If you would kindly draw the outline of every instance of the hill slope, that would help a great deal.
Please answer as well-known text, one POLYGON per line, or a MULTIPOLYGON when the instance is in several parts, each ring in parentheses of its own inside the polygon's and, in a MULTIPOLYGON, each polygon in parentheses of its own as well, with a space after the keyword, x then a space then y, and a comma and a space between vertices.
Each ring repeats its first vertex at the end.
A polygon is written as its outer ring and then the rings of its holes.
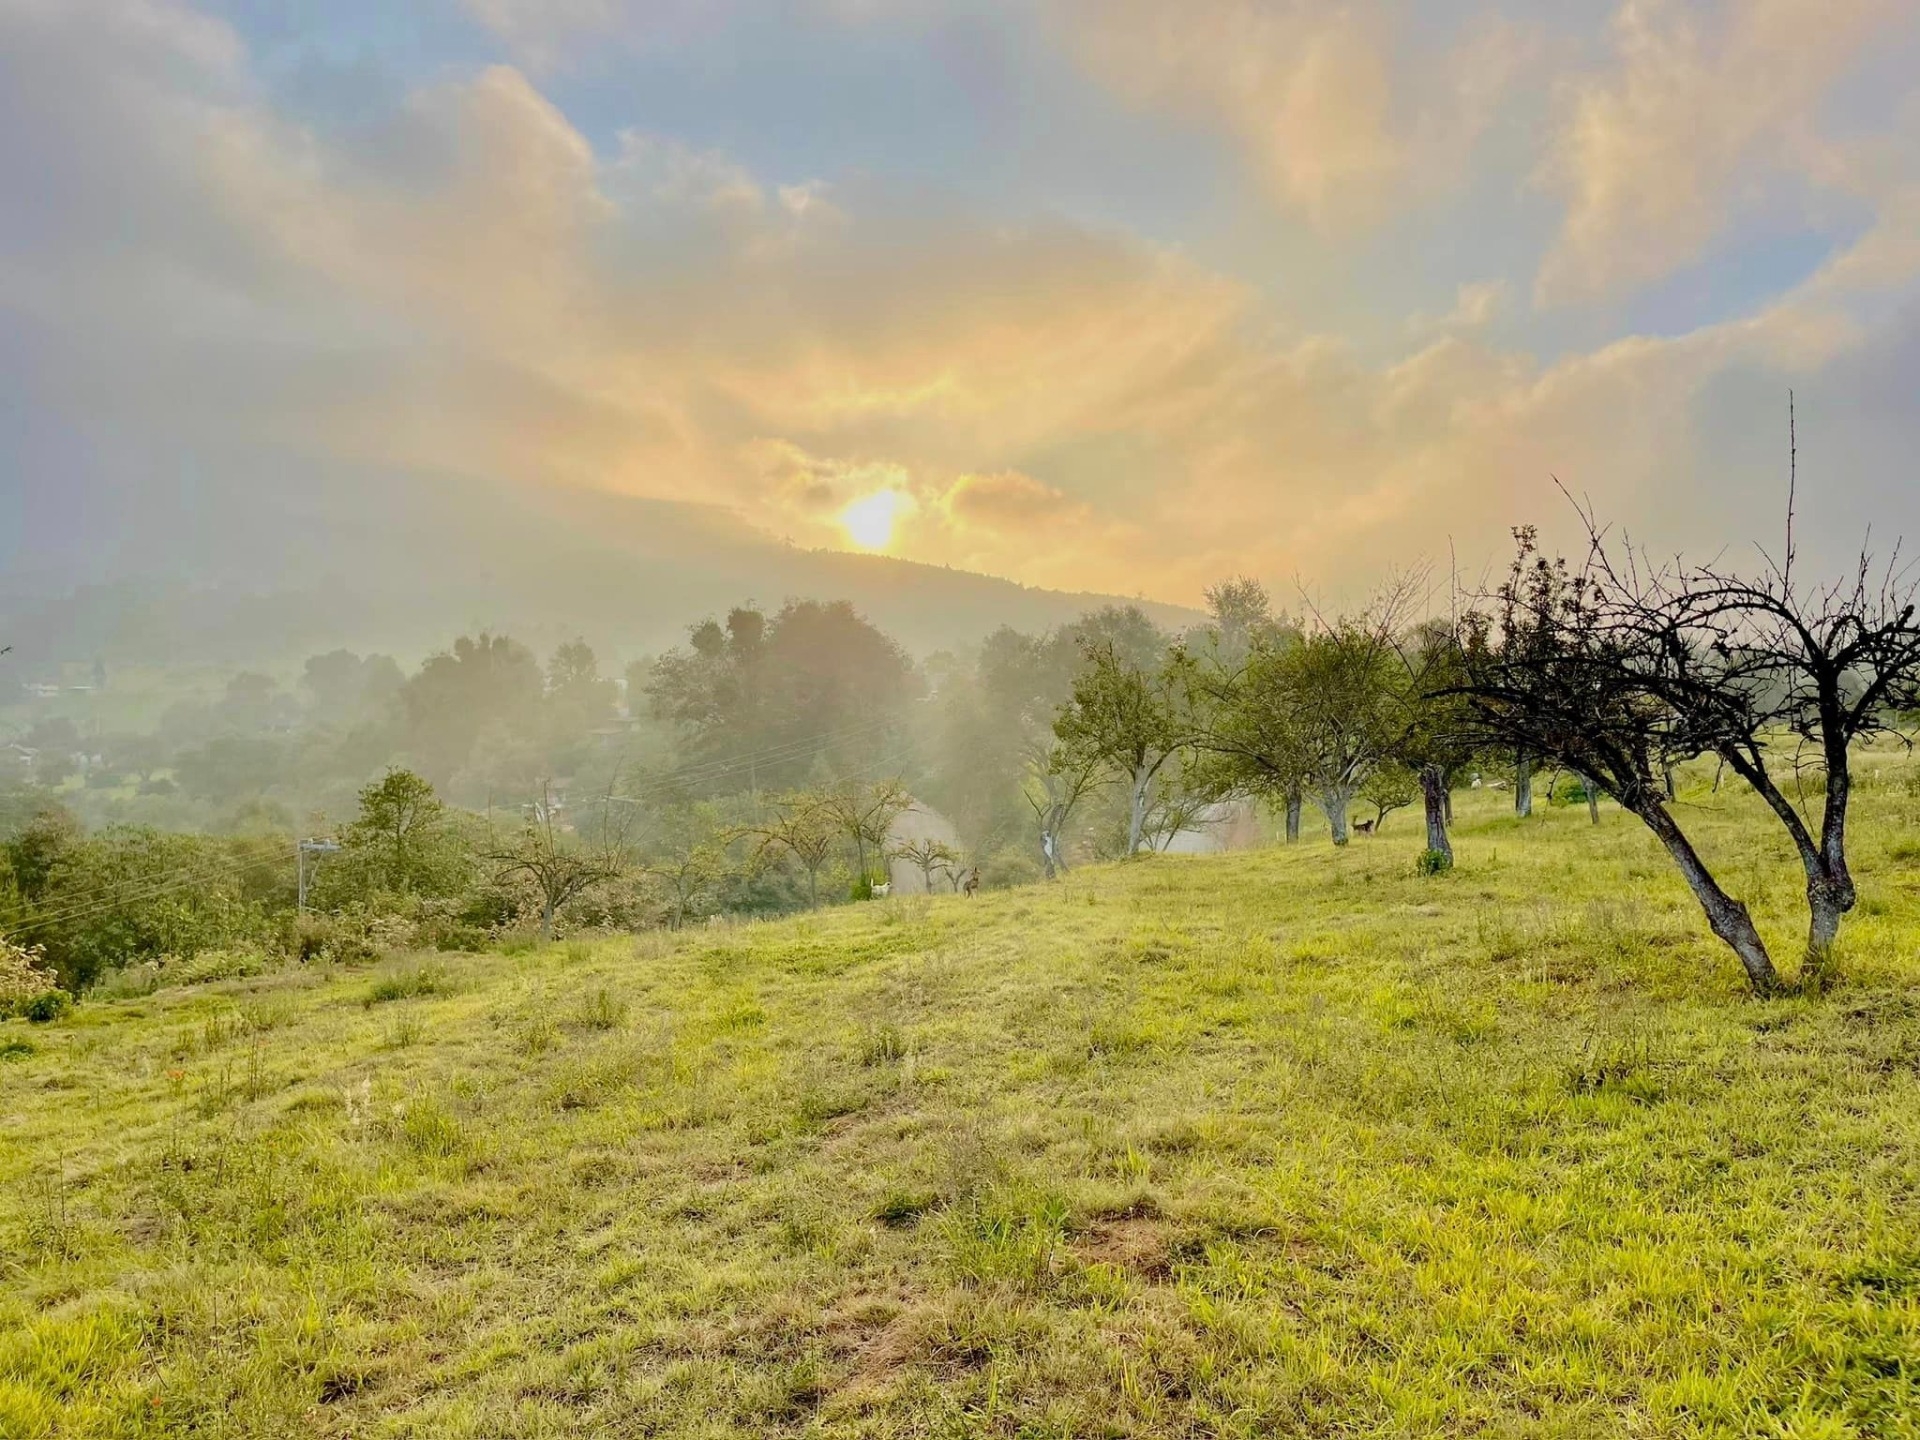
MULTIPOLYGON (((1512 822, 1491 794, 1464 798, 1459 871, 1417 880, 1405 816, 1372 841, 1077 872, 1064 883, 962 900, 896 901, 732 930, 566 944, 532 954, 401 961, 375 972, 309 971, 94 1004, 53 1029, 0 1025, 1 1207, 0 1432, 10 1435, 1614 1435, 1912 1435, 1920 1406, 1920 964, 1912 798, 1884 777, 1862 796, 1858 848, 1867 901, 1848 931, 1844 982, 1828 996, 1754 1002, 1637 825, 1615 811, 1512 822)), ((1786 945, 1796 883, 1741 806, 1700 797, 1709 840, 1786 945)))
POLYGON ((629 656, 680 642, 689 624, 749 599, 773 609, 789 598, 848 599, 916 654, 974 643, 1002 624, 1030 631, 1049 629, 1107 603, 1139 603, 1159 623, 1178 629, 1200 616, 1179 606, 1028 587, 1003 579, 878 555, 795 548, 720 507, 399 475, 325 475, 291 500, 281 493, 214 487, 188 495, 139 491, 87 510, 84 528, 25 509, 25 528, 0 539, 0 632, 14 648, 15 674, 63 661, 276 663, 339 646, 423 655, 467 630, 502 629, 543 649, 582 634, 609 655, 629 656))

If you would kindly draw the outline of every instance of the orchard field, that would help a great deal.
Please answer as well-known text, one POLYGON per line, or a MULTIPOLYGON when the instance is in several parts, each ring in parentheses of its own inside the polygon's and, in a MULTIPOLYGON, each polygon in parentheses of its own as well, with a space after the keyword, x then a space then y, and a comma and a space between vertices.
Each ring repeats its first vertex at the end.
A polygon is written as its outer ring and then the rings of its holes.
MULTIPOLYGON (((1758 1001, 1640 824, 1608 805, 1596 829, 1577 805, 1517 821, 1500 793, 1462 793, 1453 873, 1417 876, 1418 816, 1394 815, 1378 837, 1076 870, 1061 882, 963 898, 898 898, 780 922, 568 941, 516 954, 409 956, 89 1000, 55 1025, 0 1024, 0 1436, 1675 1436, 1916 1437, 1920 1423, 1920 797, 1904 755, 1864 754, 1853 847, 1863 892, 1829 982, 1758 1001)), ((1711 793, 1705 771, 1688 774, 1683 815, 1784 958, 1794 954, 1800 880, 1749 796, 1711 793)))

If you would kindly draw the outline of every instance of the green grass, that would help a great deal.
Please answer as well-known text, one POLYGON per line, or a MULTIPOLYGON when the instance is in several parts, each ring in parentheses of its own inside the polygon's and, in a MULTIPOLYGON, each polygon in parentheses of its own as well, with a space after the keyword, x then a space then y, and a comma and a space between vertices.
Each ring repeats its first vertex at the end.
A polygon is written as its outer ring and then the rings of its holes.
MULTIPOLYGON (((1370 841, 1079 871, 1059 885, 909 905, 883 902, 785 922, 357 971, 291 971, 90 1004, 0 1064, 0 1436, 396 1436, 1920 1436, 1920 805, 1890 768, 1860 796, 1856 846, 1863 891, 1831 990, 1756 1002, 1641 829, 1609 806, 1597 832, 1578 808, 1518 824, 1495 795, 1464 796, 1455 871, 1418 877, 1419 827, 1401 815, 1370 841)), ((1796 874, 1747 802, 1696 797, 1706 845, 1788 958, 1799 924, 1796 874)))

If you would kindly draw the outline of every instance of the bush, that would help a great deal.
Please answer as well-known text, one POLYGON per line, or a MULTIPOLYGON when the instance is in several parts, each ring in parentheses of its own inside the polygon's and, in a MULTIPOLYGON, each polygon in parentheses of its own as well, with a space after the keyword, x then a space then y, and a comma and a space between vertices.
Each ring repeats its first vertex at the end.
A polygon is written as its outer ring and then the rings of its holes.
POLYGON ((45 964, 41 946, 23 946, 0 936, 0 1018, 15 1014, 30 1014, 28 1009, 50 994, 60 994, 63 1000, 69 999, 58 988, 56 977, 45 964))
POLYGON ((62 990, 55 989, 43 992, 26 1002, 21 1012, 29 1022, 41 1024, 53 1022, 69 1014, 73 1007, 72 997, 62 990))
POLYGON ((1446 851, 1435 849, 1429 849, 1421 854, 1416 863, 1417 872, 1424 876, 1434 876, 1450 871, 1454 863, 1453 856, 1446 851))
POLYGON ((363 964, 380 959, 392 951, 417 948, 420 928, 406 915, 354 905, 334 914, 306 914, 295 918, 285 944, 288 952, 303 963, 363 964))

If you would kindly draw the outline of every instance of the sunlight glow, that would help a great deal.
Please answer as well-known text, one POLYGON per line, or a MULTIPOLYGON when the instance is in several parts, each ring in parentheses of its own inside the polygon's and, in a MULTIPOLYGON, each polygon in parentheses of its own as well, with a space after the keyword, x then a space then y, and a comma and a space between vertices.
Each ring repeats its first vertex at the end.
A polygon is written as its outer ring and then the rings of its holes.
POLYGON ((912 508, 912 499, 901 491, 888 489, 876 492, 851 503, 839 514, 840 523, 853 543, 863 549, 884 550, 892 540, 897 521, 912 508))

